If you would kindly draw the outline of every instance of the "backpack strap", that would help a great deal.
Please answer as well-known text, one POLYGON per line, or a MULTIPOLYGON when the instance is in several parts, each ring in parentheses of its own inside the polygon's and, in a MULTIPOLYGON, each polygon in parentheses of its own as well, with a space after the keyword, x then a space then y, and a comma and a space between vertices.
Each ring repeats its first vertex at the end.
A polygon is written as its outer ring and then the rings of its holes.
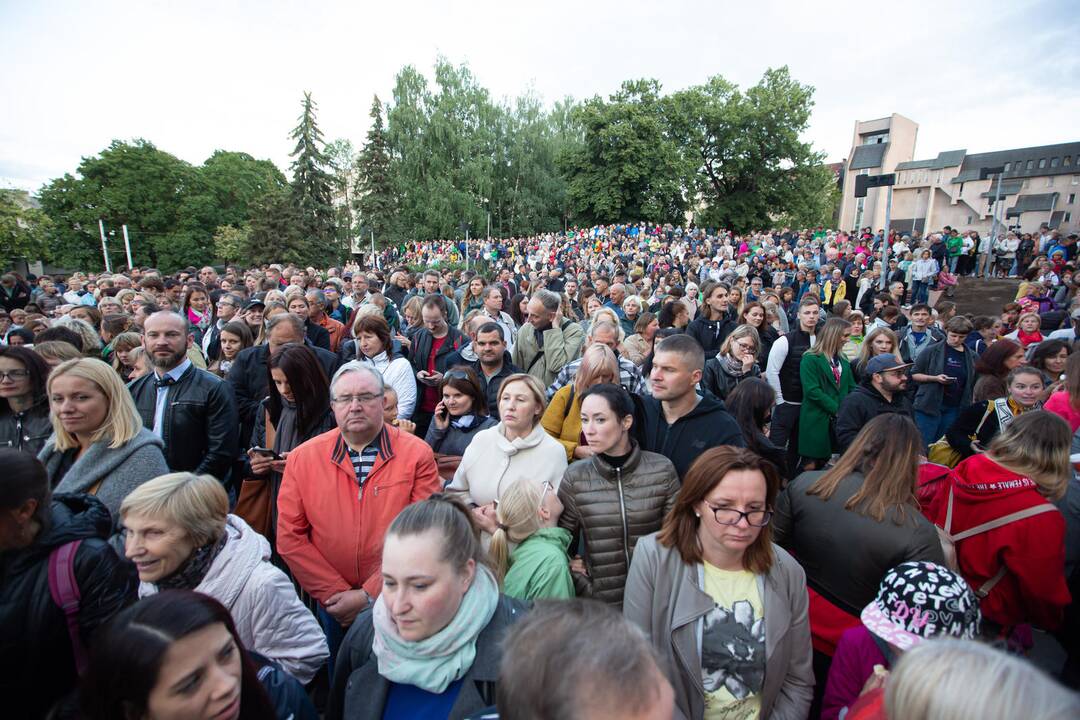
POLYGON ((53 601, 65 614, 76 669, 79 676, 83 676, 87 668, 87 653, 82 641, 78 621, 81 597, 74 570, 74 561, 82 540, 76 540, 54 548, 49 555, 48 579, 50 592, 53 601))
MULTIPOLYGON (((1044 513, 1057 510, 1055 506, 1049 503, 1044 503, 1039 505, 1027 508, 987 522, 956 534, 952 535, 953 541, 958 541, 999 528, 1008 524, 1044 513)), ((951 494, 950 496, 950 512, 951 510, 951 494)), ((947 517, 947 524, 950 519, 947 517)))

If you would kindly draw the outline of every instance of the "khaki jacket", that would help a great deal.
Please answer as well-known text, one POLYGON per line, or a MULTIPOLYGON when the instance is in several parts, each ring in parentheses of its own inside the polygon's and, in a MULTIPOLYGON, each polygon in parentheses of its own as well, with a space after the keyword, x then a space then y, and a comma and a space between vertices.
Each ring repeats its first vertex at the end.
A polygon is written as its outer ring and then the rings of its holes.
MULTIPOLYGON (((654 533, 637 542, 625 591, 623 615, 643 629, 664 661, 666 674, 675 691, 677 717, 686 720, 702 720, 704 713, 704 687, 701 675, 700 643, 702 619, 714 606, 713 599, 700 588, 697 566, 686 565, 677 550, 659 545, 654 533)), ((761 698, 761 720, 806 720, 813 693, 812 653, 805 574, 796 561, 782 548, 774 546, 775 562, 767 575, 757 577, 764 606, 766 645, 766 666, 761 698)))
POLYGON ((565 318, 559 328, 552 327, 543 333, 543 350, 538 347, 535 329, 531 324, 525 323, 518 332, 512 355, 512 363, 537 378, 545 388, 552 384, 563 366, 581 356, 585 337, 584 329, 579 324, 565 318))

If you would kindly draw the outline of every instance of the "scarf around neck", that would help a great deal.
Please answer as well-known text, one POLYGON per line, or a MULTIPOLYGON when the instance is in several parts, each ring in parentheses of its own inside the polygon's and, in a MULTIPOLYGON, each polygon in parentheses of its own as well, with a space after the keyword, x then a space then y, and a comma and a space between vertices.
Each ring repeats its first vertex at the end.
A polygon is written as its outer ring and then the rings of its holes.
POLYGON ((228 535, 227 530, 218 541, 212 542, 195 549, 189 557, 171 574, 155 583, 159 590, 176 589, 194 590, 206 576, 212 563, 226 543, 228 535))
POLYGON ((499 589, 494 577, 488 569, 479 565, 471 586, 466 592, 456 614, 447 626, 428 638, 414 642, 403 639, 398 632, 381 593, 376 600, 373 610, 374 636, 372 650, 378 660, 378 673, 391 682, 413 685, 431 693, 440 694, 452 683, 464 677, 472 666, 476 656, 477 638, 493 617, 499 601, 499 589))

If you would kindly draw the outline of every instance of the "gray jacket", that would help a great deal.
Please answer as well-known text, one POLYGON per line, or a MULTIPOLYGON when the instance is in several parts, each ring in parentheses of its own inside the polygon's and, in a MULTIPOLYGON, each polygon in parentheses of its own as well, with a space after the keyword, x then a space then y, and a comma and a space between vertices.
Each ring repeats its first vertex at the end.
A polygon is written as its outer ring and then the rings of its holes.
MULTIPOLYGON (((917 383, 917 389, 913 405, 915 411, 936 417, 940 415, 944 393, 944 386, 937 382, 917 383)), ((943 373, 945 368, 945 355, 946 341, 942 340, 930 345, 919 354, 912 369, 913 374, 938 375, 943 373)), ((958 407, 962 408, 971 404, 976 377, 974 358, 974 352, 965 347, 964 355, 966 368, 966 378, 961 400, 958 407)))
POLYGON ((425 440, 432 448, 433 452, 453 456, 463 456, 466 449, 478 432, 496 425, 498 420, 490 416, 476 419, 474 425, 467 430, 451 425, 445 429, 439 429, 434 421, 430 424, 425 440))
MULTIPOLYGON (((61 482, 54 487, 54 492, 85 493, 102 480, 95 494, 107 507, 113 518, 114 526, 118 523, 118 513, 122 501, 132 490, 149 480, 169 472, 163 453, 162 440, 145 428, 141 428, 136 436, 119 448, 110 448, 107 440, 95 443, 78 458, 64 476, 61 482)), ((46 443, 37 458, 43 462, 51 482, 55 477, 63 459, 63 452, 56 450, 54 435, 46 443)))
MULTIPOLYGON (((659 545, 654 534, 640 539, 635 550, 625 591, 623 609, 624 616, 642 628, 662 658, 667 676, 675 691, 677 719, 700 720, 704 714, 704 685, 702 679, 700 644, 702 618, 715 607, 714 601, 699 585, 698 565, 686 565, 677 550, 659 545)), ((774 546, 775 561, 769 573, 757 579, 764 606, 766 645, 766 666, 761 698, 761 717, 773 720, 804 720, 809 712, 813 691, 812 651, 805 575, 797 562, 784 549, 774 546)))

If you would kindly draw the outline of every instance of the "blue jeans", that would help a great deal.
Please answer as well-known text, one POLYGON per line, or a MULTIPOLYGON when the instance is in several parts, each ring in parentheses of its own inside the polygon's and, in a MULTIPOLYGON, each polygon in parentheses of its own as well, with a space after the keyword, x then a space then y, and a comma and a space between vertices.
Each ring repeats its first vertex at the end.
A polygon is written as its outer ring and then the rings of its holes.
POLYGON ((953 256, 948 259, 949 270, 951 274, 956 274, 957 265, 959 261, 961 256, 953 256))
POLYGON ((915 280, 913 283, 913 287, 911 301, 913 304, 920 303, 926 303, 928 299, 928 295, 929 287, 926 281, 915 280))
POLYGON ((955 407, 942 406, 940 415, 935 416, 915 411, 915 422, 923 439, 924 445, 927 446, 939 440, 952 425, 955 421, 959 413, 959 406, 955 407))
POLYGON ((332 681, 336 657, 345 635, 346 631, 325 609, 320 603, 317 612, 317 618, 324 631, 328 644, 330 653, 328 664, 329 676, 332 681))

